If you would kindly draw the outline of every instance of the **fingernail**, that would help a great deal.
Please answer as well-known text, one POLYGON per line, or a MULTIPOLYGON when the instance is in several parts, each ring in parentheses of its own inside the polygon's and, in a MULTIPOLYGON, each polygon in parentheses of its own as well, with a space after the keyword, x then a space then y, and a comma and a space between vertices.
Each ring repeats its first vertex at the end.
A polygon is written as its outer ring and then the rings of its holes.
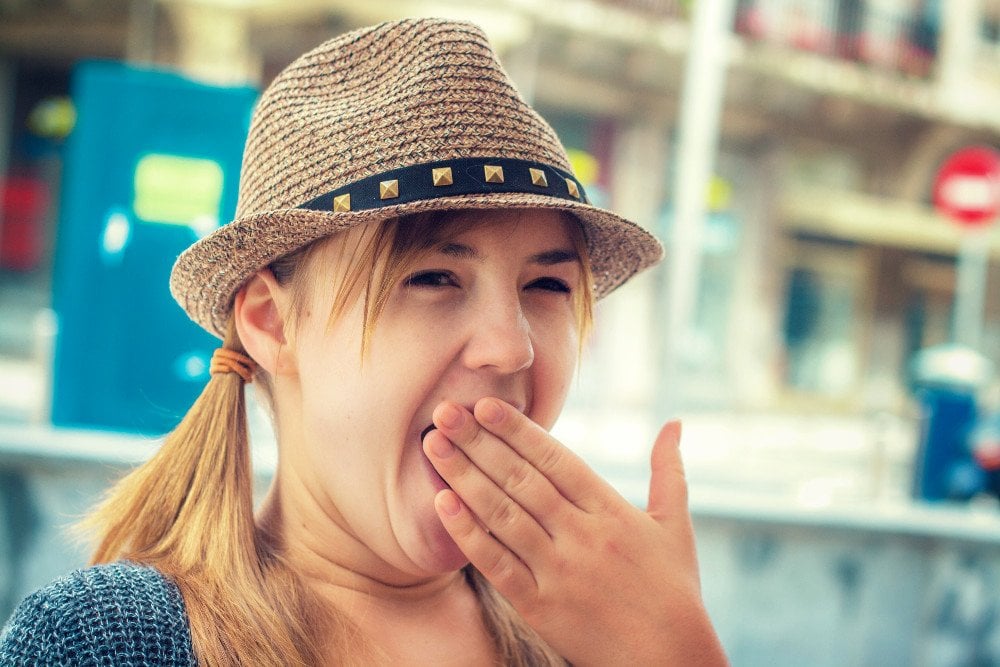
POLYGON ((440 508, 446 513, 451 516, 457 515, 461 509, 461 505, 456 495, 452 492, 447 492, 447 491, 438 496, 440 508))
POLYGON ((454 453, 455 449, 454 445, 445 437, 441 434, 438 434, 438 437, 433 438, 430 443, 430 448, 434 455, 440 458, 448 458, 454 453))
POLYGON ((464 413, 454 406, 445 404, 440 410, 438 414, 441 424, 447 428, 456 429, 462 426, 464 422, 464 413))
POLYGON ((480 410, 480 414, 484 422, 494 424, 498 423, 502 420, 504 413, 502 407, 494 400, 486 400, 481 405, 480 410))

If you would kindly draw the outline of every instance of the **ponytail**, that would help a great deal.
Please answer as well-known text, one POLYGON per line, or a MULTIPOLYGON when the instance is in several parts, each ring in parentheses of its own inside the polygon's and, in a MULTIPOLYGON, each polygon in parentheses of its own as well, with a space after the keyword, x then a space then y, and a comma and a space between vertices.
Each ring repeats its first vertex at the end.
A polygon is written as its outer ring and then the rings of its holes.
MULTIPOLYGON (((167 436, 157 454, 119 482, 82 526, 102 536, 91 558, 92 565, 122 559, 150 565, 174 580, 185 600, 195 651, 201 665, 313 665, 321 663, 318 641, 324 635, 319 607, 254 521, 253 488, 243 380, 235 373, 212 375, 202 393, 176 429, 167 436)), ((223 346, 245 354, 231 323, 223 346)))

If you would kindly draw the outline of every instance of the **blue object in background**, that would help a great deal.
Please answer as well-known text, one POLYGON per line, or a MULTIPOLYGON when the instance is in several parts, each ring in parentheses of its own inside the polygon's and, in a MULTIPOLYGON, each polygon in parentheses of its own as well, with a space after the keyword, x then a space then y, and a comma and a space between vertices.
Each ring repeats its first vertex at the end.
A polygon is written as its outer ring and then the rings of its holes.
POLYGON ((969 433, 976 420, 977 412, 975 394, 969 390, 941 385, 921 387, 916 394, 923 412, 914 483, 914 496, 923 500, 967 500, 983 489, 986 481, 986 475, 973 459, 968 440, 969 433))
POLYGON ((992 363, 973 349, 955 344, 945 344, 923 350, 916 355, 913 364, 915 395, 922 409, 922 421, 914 468, 913 493, 915 498, 931 501, 952 500, 968 500, 985 490, 988 481, 986 470, 976 461, 970 436, 977 424, 978 412, 977 393, 990 382, 993 375, 992 363))
POLYGON ((78 120, 66 148, 52 299, 59 323, 54 362, 52 421, 58 425, 160 434, 174 428, 208 380, 208 361, 218 341, 190 321, 168 293, 169 272, 177 255, 198 238, 230 220, 235 209, 242 152, 257 91, 249 87, 221 88, 198 83, 172 73, 141 69, 110 62, 86 62, 76 68, 71 89, 78 120))

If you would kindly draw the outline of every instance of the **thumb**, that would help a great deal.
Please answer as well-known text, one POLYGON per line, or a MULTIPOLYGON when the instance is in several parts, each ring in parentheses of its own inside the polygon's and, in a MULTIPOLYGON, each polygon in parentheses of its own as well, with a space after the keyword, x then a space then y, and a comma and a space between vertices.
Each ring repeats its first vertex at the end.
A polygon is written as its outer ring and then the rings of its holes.
POLYGON ((664 424, 654 443, 651 456, 651 475, 647 509, 647 513, 659 521, 687 512, 687 485, 679 448, 681 433, 681 421, 673 420, 664 424))

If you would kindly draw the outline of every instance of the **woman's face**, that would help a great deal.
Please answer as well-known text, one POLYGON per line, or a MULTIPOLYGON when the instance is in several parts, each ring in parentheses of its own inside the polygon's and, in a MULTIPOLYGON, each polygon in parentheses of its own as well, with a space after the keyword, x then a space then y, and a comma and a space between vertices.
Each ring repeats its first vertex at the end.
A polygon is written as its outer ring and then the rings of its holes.
POLYGON ((448 240, 407 269, 393 288, 362 357, 363 298, 351 305, 343 315, 328 325, 334 290, 324 285, 314 286, 289 344, 294 347, 297 371, 288 396, 277 395, 281 467, 296 477, 296 486, 355 548, 385 571, 421 577, 451 571, 467 563, 436 517, 432 499, 445 485, 422 452, 421 441, 435 407, 445 398, 471 408, 480 397, 493 396, 511 403, 545 428, 551 428, 560 412, 574 371, 578 349, 577 315, 573 297, 581 279, 579 260, 563 216, 551 211, 473 211, 454 214, 458 219, 482 222, 448 240))

